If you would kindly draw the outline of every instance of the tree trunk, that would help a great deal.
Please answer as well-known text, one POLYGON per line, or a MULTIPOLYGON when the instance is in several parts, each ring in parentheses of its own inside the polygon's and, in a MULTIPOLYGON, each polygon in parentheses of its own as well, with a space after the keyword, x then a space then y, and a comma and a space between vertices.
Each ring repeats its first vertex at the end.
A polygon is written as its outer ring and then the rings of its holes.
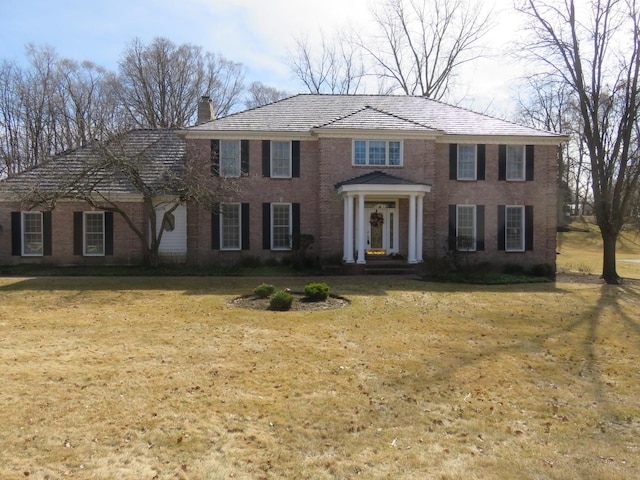
POLYGON ((603 270, 602 277, 606 283, 616 285, 620 283, 620 278, 617 273, 616 268, 616 246, 618 234, 616 233, 608 233, 602 232, 603 244, 603 270))

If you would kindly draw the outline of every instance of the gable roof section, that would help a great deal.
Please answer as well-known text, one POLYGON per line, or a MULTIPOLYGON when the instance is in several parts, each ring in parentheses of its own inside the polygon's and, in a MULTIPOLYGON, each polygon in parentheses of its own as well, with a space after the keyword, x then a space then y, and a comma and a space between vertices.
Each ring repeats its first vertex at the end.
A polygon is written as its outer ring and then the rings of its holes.
POLYGON ((423 193, 431 191, 431 185, 408 180, 403 178, 380 171, 374 171, 335 184, 335 188, 340 194, 348 192, 357 192, 382 193, 386 192, 405 193, 423 193))
POLYGON ((216 134, 227 135, 250 135, 281 134, 310 136, 322 130, 345 128, 390 130, 394 128, 419 131, 429 134, 439 133, 446 136, 496 136, 529 137, 560 143, 564 140, 564 136, 516 124, 423 97, 382 95, 341 95, 301 94, 266 105, 234 114, 189 128, 185 132, 186 137, 209 138, 216 134))
MULTIPOLYGON (((18 195, 38 190, 46 193, 59 192, 60 186, 81 178, 87 171, 91 177, 83 180, 97 185, 96 191, 112 194, 129 194, 136 195, 141 193, 125 175, 95 168, 106 156, 97 144, 62 153, 31 169, 9 178, 0 181, 0 193, 18 195)), ((186 149, 184 139, 174 130, 133 130, 124 135, 117 145, 113 145, 116 140, 107 143, 107 148, 112 147, 117 150, 116 154, 129 155, 136 160, 136 166, 145 185, 160 192, 166 185, 166 176, 168 172, 176 172, 184 166, 186 158, 186 149)))

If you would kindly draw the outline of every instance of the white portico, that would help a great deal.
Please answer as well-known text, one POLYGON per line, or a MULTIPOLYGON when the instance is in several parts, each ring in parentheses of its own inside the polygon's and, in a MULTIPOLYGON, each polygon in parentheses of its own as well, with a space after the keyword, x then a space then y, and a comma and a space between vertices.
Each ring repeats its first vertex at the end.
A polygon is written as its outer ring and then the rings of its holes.
POLYGON ((378 171, 336 184, 338 194, 342 196, 344 203, 343 260, 347 263, 366 264, 365 254, 385 255, 399 252, 400 238, 407 236, 407 263, 415 264, 423 261, 423 201, 425 193, 430 192, 431 186, 410 181, 378 171), (404 231, 400 231, 400 199, 408 199, 408 228, 404 231))

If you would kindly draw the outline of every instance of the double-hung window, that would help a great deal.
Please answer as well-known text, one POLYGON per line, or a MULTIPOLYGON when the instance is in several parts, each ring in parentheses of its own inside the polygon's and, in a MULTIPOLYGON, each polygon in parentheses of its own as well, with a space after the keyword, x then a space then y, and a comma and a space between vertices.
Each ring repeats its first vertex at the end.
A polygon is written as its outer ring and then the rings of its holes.
POLYGON ((43 217, 41 212, 22 212, 22 255, 27 256, 42 256, 44 252, 43 223, 43 217))
POLYGON ((104 212, 84 212, 84 232, 83 236, 84 242, 84 255, 89 256, 101 256, 105 254, 105 221, 104 212))
POLYGON ((287 250, 291 249, 292 226, 292 217, 291 204, 287 203, 273 203, 271 206, 271 249, 276 250, 287 250))
POLYGON ((476 180, 476 174, 477 170, 476 166, 477 162, 477 146, 473 144, 457 144, 458 151, 457 154, 457 180, 476 180))
POLYGON ((353 165, 360 166, 402 166, 402 143, 398 141, 362 140, 355 140, 353 143, 353 165))
POLYGON ((271 141, 271 169, 270 176, 276 178, 292 178, 292 145, 290 141, 271 141))
POLYGON ((220 250, 240 250, 242 246, 241 243, 241 224, 241 204, 239 203, 220 204, 220 250))
POLYGON ((232 141, 220 140, 220 176, 227 177, 240 177, 241 173, 241 141, 232 141))
POLYGON ((506 145, 506 180, 515 181, 525 181, 525 149, 524 145, 516 146, 506 145))
POLYGON ((476 251, 476 205, 457 205, 456 210, 456 249, 459 251, 476 251))
POLYGON ((525 219, 525 210, 524 206, 505 206, 505 251, 525 251, 525 227, 524 223, 525 219))

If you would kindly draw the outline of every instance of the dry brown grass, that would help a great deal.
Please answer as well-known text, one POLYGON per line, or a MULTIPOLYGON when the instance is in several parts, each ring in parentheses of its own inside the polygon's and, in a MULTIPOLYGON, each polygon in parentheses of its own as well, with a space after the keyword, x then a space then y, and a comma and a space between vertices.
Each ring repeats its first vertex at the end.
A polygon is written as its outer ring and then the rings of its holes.
MULTIPOLYGON (((407 278, 326 278, 333 292, 348 297, 352 302, 347 308, 314 312, 271 312, 234 308, 229 301, 252 290, 263 279, 213 278, 0 278, 0 369, 4 381, 0 393, 0 478, 183 479, 385 478, 422 479, 636 479, 640 470, 640 281, 628 281, 621 287, 605 286, 591 278, 563 276, 557 284, 486 287, 426 283, 407 278)), ((278 288, 302 289, 308 279, 270 279, 278 288)))

